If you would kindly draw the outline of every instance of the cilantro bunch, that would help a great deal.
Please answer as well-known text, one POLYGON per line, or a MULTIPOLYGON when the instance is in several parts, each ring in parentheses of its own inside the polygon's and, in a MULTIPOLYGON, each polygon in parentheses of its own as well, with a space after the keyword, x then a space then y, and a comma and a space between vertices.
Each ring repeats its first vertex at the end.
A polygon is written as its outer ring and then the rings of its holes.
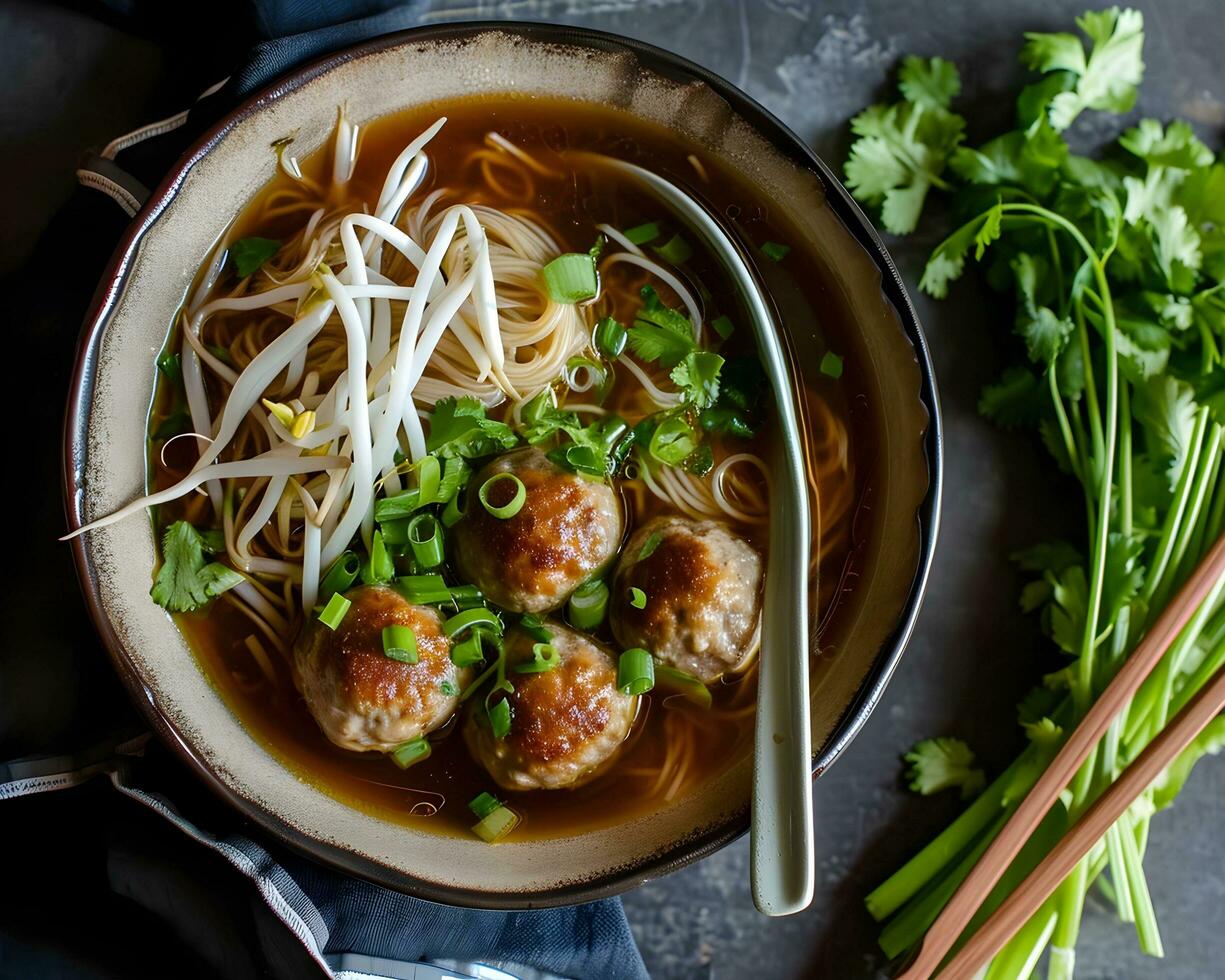
MULTIPOLYGON (((1113 8, 1077 18, 1080 33, 1027 34, 1019 60, 1038 75, 1017 94, 1015 128, 976 147, 965 146, 964 121, 952 111, 961 86, 955 66, 939 59, 906 58, 899 73, 900 103, 868 109, 851 122, 857 137, 846 165, 847 184, 858 198, 881 209, 882 223, 897 235, 915 229, 930 191, 947 192, 961 223, 934 249, 919 287, 939 299, 963 273, 972 254, 990 284, 1012 298, 1016 361, 981 395, 979 410, 1002 427, 1033 430, 1079 495, 1085 516, 1083 540, 1041 542, 1014 557, 1031 578, 1020 598, 1067 661, 1021 702, 1018 715, 1028 747, 949 827, 866 899, 870 913, 885 923, 880 944, 893 957, 914 946, 1155 618, 1225 528, 1225 167, 1184 121, 1140 120, 1097 156, 1074 154, 1063 133, 1084 113, 1131 111, 1143 73, 1141 13, 1113 8)), ((1144 952, 1162 956, 1161 937, 1143 866, 1152 817, 1171 803, 1198 758, 1225 747, 1225 719, 1218 719, 1127 813, 998 955, 989 970, 991 978, 1026 977, 1049 946, 1051 977, 1070 977, 1086 894, 1097 887, 1135 931, 1144 952)), ((1225 605, 1222 581, 1085 764, 986 903, 981 917, 996 907, 1225 661, 1225 605)), ((969 749, 952 738, 924 741, 907 756, 915 789, 977 788, 969 749)))

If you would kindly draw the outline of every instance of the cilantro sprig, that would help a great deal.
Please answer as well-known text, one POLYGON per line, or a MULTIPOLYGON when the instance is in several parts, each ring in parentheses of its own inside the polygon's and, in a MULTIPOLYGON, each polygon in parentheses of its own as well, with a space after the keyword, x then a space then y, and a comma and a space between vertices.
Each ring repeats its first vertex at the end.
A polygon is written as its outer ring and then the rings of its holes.
POLYGON ((903 99, 891 105, 878 104, 865 109, 851 121, 852 130, 858 138, 852 146, 845 168, 847 183, 857 198, 881 208, 882 222, 887 230, 897 235, 913 232, 930 188, 950 189, 943 176, 951 155, 963 139, 964 119, 949 110, 962 85, 954 65, 939 58, 926 59, 910 56, 902 62, 898 83, 903 99))
MULTIPOLYGON (((1012 301, 1012 362, 978 401, 981 413, 1004 428, 1033 431, 1050 455, 1051 495, 1069 487, 1085 518, 1079 546, 1050 541, 1014 556, 1025 577, 1020 603, 1049 638, 1048 655, 1062 660, 1017 711, 1027 746, 998 779, 983 787, 967 748, 954 740, 927 740, 909 754, 911 784, 921 793, 952 785, 982 795, 933 842, 866 898, 869 911, 885 924, 880 945, 892 957, 915 945, 973 864, 963 856, 984 849, 1207 550, 1225 531, 1225 168, 1187 122, 1141 119, 1097 155, 1073 153, 1063 133, 1086 113, 1131 111, 1143 73, 1143 18, 1138 11, 1113 8, 1078 17, 1080 33, 1027 34, 1020 61, 1041 76, 1018 92, 1014 127, 975 147, 963 145, 960 120, 944 119, 958 90, 954 68, 907 58, 900 78, 901 103, 869 109, 851 122, 857 139, 846 165, 847 182, 858 199, 881 207, 884 227, 897 234, 913 230, 931 189, 951 194, 951 212, 968 217, 932 251, 918 287, 941 299, 972 264, 981 264, 988 283, 1012 301)), ((1106 835, 1103 848, 1065 880, 1047 906, 1051 917, 1022 926, 988 972, 1009 975, 1016 965, 1037 963, 1048 945, 1070 953, 1076 943, 1087 890, 1105 872, 1119 917, 1134 924, 1141 950, 1160 956, 1161 940, 1142 861, 1152 815, 1171 801, 1197 759, 1221 749, 1225 728, 1219 728, 1186 752, 1106 835)), ((1060 811, 1013 863, 1003 882, 1020 882, 1040 857, 1225 662, 1225 598, 1215 594, 1195 616, 1155 675, 1142 687, 1063 793, 1060 811)), ((1049 508, 1047 495, 1016 507, 1049 508)))
POLYGON ((213 599, 245 581, 243 576, 233 568, 216 561, 210 561, 207 555, 224 550, 224 542, 218 541, 216 535, 205 536, 187 521, 179 520, 169 525, 163 533, 162 546, 162 563, 156 575, 150 594, 157 604, 171 612, 190 612, 204 607, 213 599))

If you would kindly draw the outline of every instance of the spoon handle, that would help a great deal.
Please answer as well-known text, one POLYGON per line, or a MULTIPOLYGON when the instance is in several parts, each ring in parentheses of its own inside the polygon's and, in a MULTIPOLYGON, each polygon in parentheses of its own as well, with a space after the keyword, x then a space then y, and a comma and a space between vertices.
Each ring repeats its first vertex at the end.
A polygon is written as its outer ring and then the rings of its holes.
POLYGON ((812 812, 811 739, 809 720, 809 670, 806 644, 795 638, 807 638, 808 540, 775 521, 771 536, 767 587, 775 592, 774 601, 764 603, 755 737, 756 743, 751 832, 751 878, 755 906, 765 915, 778 916, 799 912, 811 903, 814 889, 814 842, 812 812))
POLYGON ((787 915, 804 909, 811 901, 814 889, 814 844, 812 822, 811 741, 809 713, 808 652, 809 635, 808 606, 811 521, 798 403, 777 317, 734 240, 713 212, 669 181, 634 164, 596 154, 583 157, 632 176, 680 214, 725 266, 745 305, 758 345, 759 358, 774 393, 781 446, 777 469, 770 476, 771 536, 763 604, 751 827, 751 875, 756 907, 765 915, 787 915))

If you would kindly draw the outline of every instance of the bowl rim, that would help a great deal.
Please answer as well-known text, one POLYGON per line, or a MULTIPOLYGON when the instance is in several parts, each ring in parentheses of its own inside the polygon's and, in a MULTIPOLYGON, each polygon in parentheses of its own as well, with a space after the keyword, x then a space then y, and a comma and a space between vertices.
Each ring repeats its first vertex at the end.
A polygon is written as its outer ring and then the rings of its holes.
MULTIPOLYGON (((595 29, 539 22, 481 20, 426 25, 386 34, 321 55, 287 71, 216 120, 181 155, 124 230, 91 300, 78 341, 64 419, 62 470, 63 506, 68 527, 80 527, 87 431, 102 336, 134 266, 140 241, 175 197, 191 169, 239 124, 286 94, 353 60, 416 42, 462 40, 490 31, 519 36, 529 41, 632 54, 643 67, 667 79, 706 84, 782 154, 814 170, 826 185, 828 205, 881 272, 881 290, 897 313, 901 326, 914 351, 920 374, 919 399, 929 414, 922 444, 928 471, 928 489, 916 512, 918 539, 917 565, 900 615, 812 766, 814 779, 826 771, 849 746, 884 693, 913 631, 927 585, 938 534, 943 484, 943 430, 934 370, 926 337, 900 274, 874 226, 837 177, 807 143, 758 102, 724 78, 678 54, 642 41, 595 29)), ((722 848, 749 830, 748 806, 698 835, 687 836, 645 858, 593 878, 538 892, 506 893, 481 892, 417 879, 362 855, 313 838, 235 792, 170 725, 128 657, 102 606, 93 565, 82 535, 71 540, 77 576, 92 622, 129 694, 157 734, 204 783, 245 817, 292 848, 331 868, 422 899, 469 908, 508 910, 552 907, 607 898, 684 867, 722 848)))

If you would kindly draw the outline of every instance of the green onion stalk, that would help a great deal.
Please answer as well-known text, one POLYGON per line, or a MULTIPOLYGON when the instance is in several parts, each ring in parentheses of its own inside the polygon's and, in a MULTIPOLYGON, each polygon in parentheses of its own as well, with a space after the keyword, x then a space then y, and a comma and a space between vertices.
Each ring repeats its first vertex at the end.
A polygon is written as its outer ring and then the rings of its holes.
MULTIPOLYGON (((1117 313, 1107 274, 1118 232, 1096 248, 1075 224, 1052 210, 1026 201, 1000 202, 951 235, 942 248, 974 240, 980 256, 999 236, 1041 227, 1050 232, 1051 266, 1058 270, 1070 254, 1054 240, 1065 236, 1081 268, 1068 319, 1074 326, 1067 350, 1075 350, 1083 397, 1068 397, 1068 380, 1057 355, 1046 365, 1044 388, 1068 470, 1083 486, 1090 543, 1085 603, 1076 660, 1064 675, 1068 691, 1051 713, 1056 737, 1033 742, 949 827, 866 898, 870 913, 886 924, 879 939, 886 954, 897 957, 918 942, 939 913, 1141 637, 1225 528, 1225 481, 1221 481, 1223 430, 1204 406, 1196 410, 1181 468, 1161 524, 1148 532, 1144 578, 1129 601, 1108 601, 1120 574, 1132 571, 1117 555, 1136 537, 1134 384, 1119 370, 1117 313), (1104 373, 1100 387, 1095 368, 1104 373)), ((1080 768, 1034 841, 1019 854, 968 929, 965 938, 1006 898, 1058 839, 1110 785, 1225 660, 1224 581, 1211 592, 1158 665, 1080 768)), ((985 976, 990 980, 1028 977, 1049 946, 1051 978, 1071 978, 1085 895, 1097 884, 1111 899, 1121 920, 1133 923, 1142 951, 1162 956, 1161 937, 1142 865, 1158 790, 1152 787, 1119 820, 994 959, 985 976)))

